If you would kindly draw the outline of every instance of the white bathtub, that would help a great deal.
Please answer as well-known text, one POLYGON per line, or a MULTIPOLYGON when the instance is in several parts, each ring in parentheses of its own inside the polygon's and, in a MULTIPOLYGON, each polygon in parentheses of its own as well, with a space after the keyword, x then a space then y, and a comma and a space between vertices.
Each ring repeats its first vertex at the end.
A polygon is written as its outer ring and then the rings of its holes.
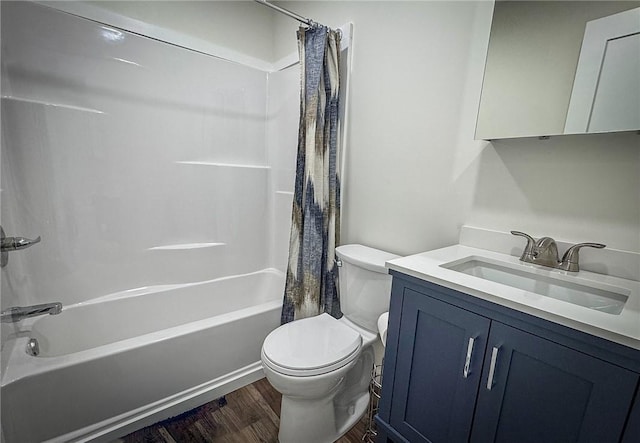
POLYGON ((8 366, 2 380, 2 425, 6 443, 19 442, 109 440, 197 406, 261 378, 260 349, 265 336, 279 325, 284 279, 280 271, 269 269, 258 272, 192 284, 159 286, 122 292, 64 308, 61 314, 25 320, 20 325, 20 333, 6 344, 11 349, 8 366), (38 340, 41 353, 37 358, 25 352, 30 337, 38 340))

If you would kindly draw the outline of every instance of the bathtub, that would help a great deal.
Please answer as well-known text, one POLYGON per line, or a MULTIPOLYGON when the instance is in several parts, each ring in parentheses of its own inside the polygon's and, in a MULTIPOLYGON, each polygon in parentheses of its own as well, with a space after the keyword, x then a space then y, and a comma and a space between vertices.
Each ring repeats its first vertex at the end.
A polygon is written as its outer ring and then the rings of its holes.
POLYGON ((189 284, 156 286, 121 292, 63 308, 59 315, 27 319, 19 323, 19 332, 4 345, 10 349, 8 366, 2 379, 2 426, 6 443, 52 441, 109 441, 132 431, 193 408, 263 377, 260 361, 261 346, 265 336, 279 325, 285 276, 279 270, 267 269, 254 273, 189 284), (39 340, 40 354, 36 357, 26 354, 26 347, 30 337, 39 340))

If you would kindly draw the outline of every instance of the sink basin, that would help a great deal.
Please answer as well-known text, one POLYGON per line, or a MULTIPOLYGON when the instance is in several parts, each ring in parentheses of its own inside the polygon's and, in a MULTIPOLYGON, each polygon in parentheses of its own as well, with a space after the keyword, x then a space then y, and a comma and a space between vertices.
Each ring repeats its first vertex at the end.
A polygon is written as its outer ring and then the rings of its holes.
POLYGON ((561 274, 557 271, 526 267, 520 264, 503 262, 483 257, 472 256, 440 265, 441 267, 483 279, 565 302, 610 314, 619 315, 622 311, 630 295, 630 290, 597 282, 593 282, 571 275, 561 274))

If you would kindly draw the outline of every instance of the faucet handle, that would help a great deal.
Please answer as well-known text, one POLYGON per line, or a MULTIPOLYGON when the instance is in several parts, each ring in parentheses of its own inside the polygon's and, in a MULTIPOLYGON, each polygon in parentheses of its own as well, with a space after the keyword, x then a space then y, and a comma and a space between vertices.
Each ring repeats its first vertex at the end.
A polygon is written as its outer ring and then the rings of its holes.
POLYGON ((571 272, 579 272, 579 250, 583 247, 591 247, 601 249, 607 246, 604 244, 587 242, 583 243, 576 244, 570 247, 564 254, 560 264, 557 268, 571 272))
POLYGON ((531 236, 523 232, 519 231, 510 231, 511 235, 521 236, 527 239, 527 244, 524 249, 522 254, 520 260, 525 261, 525 257, 534 258, 536 254, 535 255, 536 240, 531 236))
POLYGON ((2 239, 0 246, 2 252, 18 250, 25 249, 41 241, 41 237, 39 235, 36 239, 31 239, 23 237, 6 237, 2 239))

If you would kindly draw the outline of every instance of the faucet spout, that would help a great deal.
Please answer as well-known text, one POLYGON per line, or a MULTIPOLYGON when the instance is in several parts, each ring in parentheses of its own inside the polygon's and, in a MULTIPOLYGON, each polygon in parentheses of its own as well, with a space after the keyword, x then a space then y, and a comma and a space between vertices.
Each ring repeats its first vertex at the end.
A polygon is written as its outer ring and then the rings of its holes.
POLYGON ((524 262, 529 263, 552 267, 557 267, 559 262, 557 245, 554 239, 550 237, 542 237, 537 240, 531 236, 523 232, 517 231, 511 231, 512 235, 521 236, 527 239, 527 244, 523 251, 520 260, 524 262))
POLYGON ((5 323, 9 322, 11 323, 20 321, 26 318, 48 314, 51 315, 58 315, 62 310, 62 303, 58 302, 22 307, 13 307, 5 310, 0 313, 0 322, 5 323))
POLYGON ((550 267, 558 267, 559 261, 557 245, 554 239, 550 237, 541 237, 536 243, 534 249, 534 259, 530 262, 537 264, 550 267))

